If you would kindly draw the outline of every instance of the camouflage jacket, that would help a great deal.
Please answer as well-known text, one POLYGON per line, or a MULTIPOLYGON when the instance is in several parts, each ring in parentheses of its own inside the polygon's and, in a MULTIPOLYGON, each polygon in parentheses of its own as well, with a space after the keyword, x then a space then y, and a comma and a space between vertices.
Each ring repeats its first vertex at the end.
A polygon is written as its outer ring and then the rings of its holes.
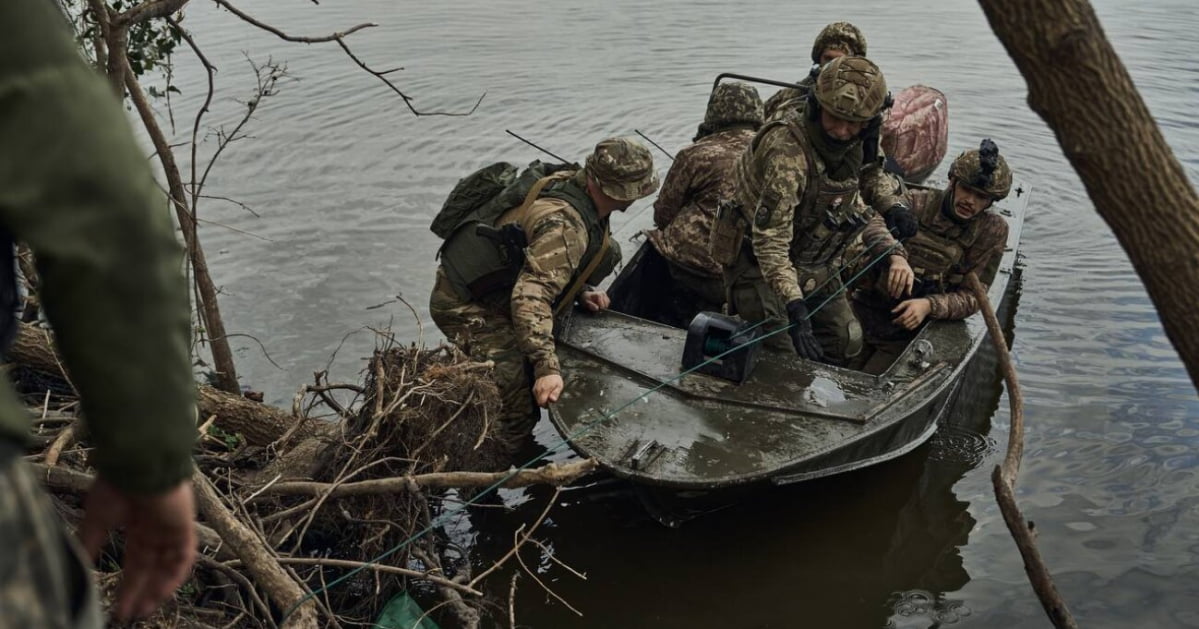
MULTIPOLYGON (((874 162, 863 164, 860 176, 860 190, 864 201, 878 212, 885 213, 898 198, 901 190, 898 179, 883 168, 886 158, 880 139, 877 158, 874 162)), ((804 115, 806 104, 806 92, 793 88, 783 88, 770 97, 764 105, 766 122, 791 118, 798 120, 804 115)), ((808 76, 798 84, 810 88, 814 81, 808 76)))
MULTIPOLYGON (((189 356, 190 327, 187 284, 180 270, 183 258, 162 195, 111 86, 84 64, 56 4, 39 0, 0 1, 0 23, 13 26, 0 43, 0 217, 0 225, 33 249, 37 260, 42 301, 65 366, 77 388, 95 452, 90 460, 107 480, 124 491, 157 492, 173 486, 191 474, 195 427, 194 384, 189 356)), ((29 417, 10 386, 0 383, 0 439, 19 442, 29 435, 29 417)))
MULTIPOLYGON (((987 288, 993 282, 1007 242, 1008 228, 1006 221, 999 215, 991 211, 982 212, 973 218, 967 230, 963 230, 962 224, 946 216, 940 209, 947 196, 944 190, 920 190, 912 189, 905 195, 905 199, 920 217, 920 230, 930 232, 944 238, 957 241, 963 245, 964 253, 960 262, 951 270, 954 274, 963 276, 972 271, 977 274, 982 284, 987 288)), ((964 287, 960 279, 948 283, 944 292, 927 296, 931 306, 930 317, 936 319, 963 319, 978 311, 979 305, 972 293, 964 287)))
POLYGON ((735 183, 733 172, 737 159, 744 152, 754 136, 754 131, 746 127, 725 130, 705 137, 679 151, 666 177, 654 206, 654 221, 658 229, 649 232, 648 237, 660 254, 672 262, 701 274, 716 278, 721 277, 721 267, 711 257, 708 251, 708 241, 718 202, 733 197, 735 183))
POLYGON ((796 83, 808 89, 803 90, 792 88, 782 88, 765 101, 764 106, 765 121, 781 120, 790 114, 794 114, 804 107, 808 91, 814 86, 815 80, 810 76, 806 76, 796 83))
MULTIPOLYGON (((791 258, 792 241, 796 238, 794 227, 797 212, 810 212, 813 208, 799 207, 808 183, 809 166, 803 149, 787 126, 773 125, 759 133, 756 149, 747 150, 738 161, 735 171, 736 200, 750 221, 752 250, 765 281, 784 303, 803 298, 804 294, 798 283, 798 272, 791 258)), ((880 216, 874 213, 867 224, 866 242, 874 255, 881 255, 896 244, 880 216)))
POLYGON ((511 316, 516 333, 518 346, 533 368, 535 377, 561 373, 555 350, 553 333, 554 315, 554 304, 567 289, 581 264, 588 246, 588 231, 585 222, 574 208, 564 199, 542 197, 535 201, 529 212, 530 216, 541 216, 533 224, 525 226, 528 243, 524 265, 511 292, 511 316))

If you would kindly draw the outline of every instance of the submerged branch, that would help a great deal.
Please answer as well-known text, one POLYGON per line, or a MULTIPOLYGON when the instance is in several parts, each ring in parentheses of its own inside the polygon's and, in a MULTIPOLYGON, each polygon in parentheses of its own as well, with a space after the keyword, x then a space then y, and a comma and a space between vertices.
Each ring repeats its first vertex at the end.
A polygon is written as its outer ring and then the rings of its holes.
POLYGON ((966 283, 978 302, 999 360, 1001 370, 1008 388, 1011 411, 1011 421, 1007 451, 1002 465, 996 466, 991 476, 997 500, 1006 524, 1015 541, 1023 559, 1030 583, 1055 627, 1062 629, 1076 629, 1077 625, 1056 587, 1035 543, 1032 523, 1026 521, 1015 500, 1014 491, 1023 452, 1024 427, 1022 394, 1000 324, 983 287, 976 274, 972 272, 966 276, 966 283))

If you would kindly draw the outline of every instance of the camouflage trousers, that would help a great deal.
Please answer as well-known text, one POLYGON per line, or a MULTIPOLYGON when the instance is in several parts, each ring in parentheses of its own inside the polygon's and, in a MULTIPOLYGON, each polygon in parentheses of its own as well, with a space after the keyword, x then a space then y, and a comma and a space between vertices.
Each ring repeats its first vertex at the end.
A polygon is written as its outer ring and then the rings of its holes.
POLYGON ((91 576, 79 547, 55 511, 31 469, 17 458, 19 453, 13 444, 3 443, 0 447, 0 627, 52 629, 65 628, 98 629, 104 626, 91 576))
MULTIPOLYGON (((810 320, 815 338, 824 351, 825 360, 835 365, 846 366, 862 350, 862 329, 849 303, 838 276, 825 283, 834 269, 823 267, 811 270, 800 269, 799 286, 819 287, 805 292, 805 299, 811 312, 810 320)), ((767 332, 789 325, 785 304, 774 292, 765 280, 756 264, 747 264, 744 253, 738 264, 726 270, 725 277, 729 314, 735 314, 747 321, 772 320, 766 326, 767 332)), ((775 347, 792 347, 789 335, 777 332, 764 342, 775 347)))
POLYGON ((429 305, 431 316, 438 327, 450 341, 475 360, 484 361, 491 360, 494 364, 493 375, 501 396, 502 410, 493 434, 511 452, 516 452, 529 438, 540 416, 532 394, 531 370, 517 343, 517 335, 506 303, 486 304, 462 300, 454 291, 443 271, 439 267, 429 305))

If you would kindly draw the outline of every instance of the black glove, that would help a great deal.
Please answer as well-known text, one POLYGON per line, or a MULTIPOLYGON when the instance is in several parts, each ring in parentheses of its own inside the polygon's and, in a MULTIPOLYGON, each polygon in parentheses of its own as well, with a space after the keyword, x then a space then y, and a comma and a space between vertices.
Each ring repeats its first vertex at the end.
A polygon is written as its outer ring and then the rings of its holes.
POLYGON ((904 204, 900 203, 896 203, 887 211, 884 217, 887 227, 899 240, 904 241, 916 235, 919 227, 919 222, 911 210, 904 204))
POLYGON ((798 299, 785 304, 791 326, 788 331, 798 356, 811 360, 821 360, 824 356, 822 348, 814 336, 811 324, 808 318, 808 309, 803 299, 798 299))

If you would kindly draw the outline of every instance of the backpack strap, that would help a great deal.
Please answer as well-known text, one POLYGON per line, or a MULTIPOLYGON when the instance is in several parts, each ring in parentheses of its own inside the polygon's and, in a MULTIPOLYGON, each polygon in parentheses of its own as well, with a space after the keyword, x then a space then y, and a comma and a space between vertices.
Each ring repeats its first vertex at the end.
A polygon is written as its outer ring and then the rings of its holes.
MULTIPOLYGON (((519 222, 526 232, 530 232, 536 223, 547 216, 560 210, 559 208, 543 206, 533 210, 533 204, 539 197, 542 190, 551 182, 569 179, 578 171, 563 171, 540 179, 532 188, 521 205, 505 215, 500 222, 519 222)), ((568 308, 586 285, 589 278, 602 262, 610 246, 609 234, 606 229, 599 249, 587 265, 563 294, 563 297, 554 310, 554 316, 558 317, 568 308)))
POLYGON ((559 316, 573 303, 575 298, 587 283, 587 281, 604 259, 610 244, 609 234, 606 229, 599 249, 592 258, 587 267, 583 270, 564 294, 563 298, 555 309, 554 314, 555 317, 559 316))

